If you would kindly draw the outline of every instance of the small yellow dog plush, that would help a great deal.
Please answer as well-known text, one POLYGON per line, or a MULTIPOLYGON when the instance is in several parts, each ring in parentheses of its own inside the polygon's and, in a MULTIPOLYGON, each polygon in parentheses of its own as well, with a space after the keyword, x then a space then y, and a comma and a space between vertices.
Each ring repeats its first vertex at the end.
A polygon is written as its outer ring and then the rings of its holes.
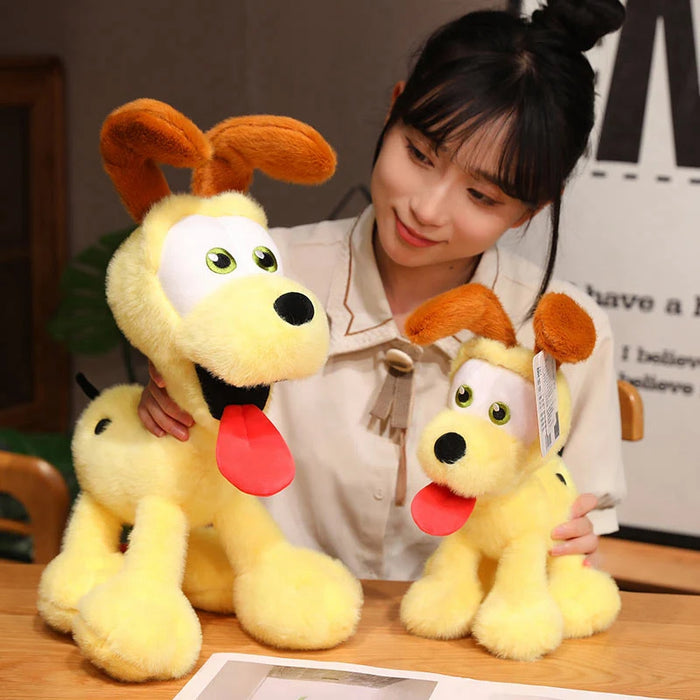
POLYGON ((448 535, 425 565, 424 575, 410 587, 401 604, 401 619, 410 633, 431 638, 459 638, 470 634, 496 656, 519 660, 534 660, 555 649, 564 638, 587 636, 607 628, 617 616, 621 604, 617 587, 609 574, 584 566, 583 556, 550 557, 551 529, 567 520, 577 492, 558 452, 566 442, 571 420, 571 399, 559 364, 580 361, 591 355, 595 342, 595 330, 589 315, 567 295, 551 293, 544 295, 534 314, 535 352, 516 344, 515 330, 496 296, 482 285, 468 284, 433 299, 415 311, 406 324, 408 338, 418 344, 427 344, 466 328, 476 335, 462 346, 453 366, 448 408, 437 414, 422 432, 418 450, 419 461, 432 482, 417 494, 412 504, 413 516, 420 528, 433 535, 448 535), (556 361, 556 394, 558 398, 559 435, 544 458, 540 446, 532 357, 542 349, 556 361))
POLYGON ((263 643, 290 649, 328 648, 350 637, 356 626, 362 601, 361 585, 341 563, 317 552, 291 547, 257 498, 280 491, 293 479, 294 467, 286 445, 263 413, 273 382, 312 375, 324 364, 329 343, 326 315, 311 293, 282 274, 282 262, 269 235, 264 211, 244 192, 256 167, 279 179, 302 183, 322 182, 335 171, 335 154, 321 136, 307 125, 288 118, 263 116, 230 118, 205 133, 172 107, 146 98, 118 108, 105 121, 100 139, 104 163, 125 205, 140 226, 115 253, 108 270, 107 297, 118 324, 130 341, 156 363, 171 396, 196 419, 187 442, 151 436, 137 416, 140 386, 116 386, 104 392, 87 406, 76 427, 72 449, 81 491, 65 535, 62 551, 47 567, 40 582, 38 610, 51 627, 72 634, 84 655, 116 679, 135 681, 176 678, 193 669, 201 647, 200 624, 192 605, 219 612, 235 612, 243 628, 263 643), (193 195, 172 195, 158 164, 191 168, 193 195), (118 548, 123 524, 134 524, 125 555, 118 548))

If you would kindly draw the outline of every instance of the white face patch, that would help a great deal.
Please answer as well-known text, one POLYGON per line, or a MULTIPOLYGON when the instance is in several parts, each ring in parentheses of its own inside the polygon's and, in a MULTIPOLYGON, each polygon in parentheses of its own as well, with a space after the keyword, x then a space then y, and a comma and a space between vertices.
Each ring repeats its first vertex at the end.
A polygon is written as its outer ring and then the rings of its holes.
POLYGON ((464 363, 457 371, 452 381, 448 405, 452 409, 479 417, 500 427, 509 434, 527 444, 536 440, 538 435, 537 417, 534 386, 515 372, 478 359, 471 359, 464 363))
POLYGON ((164 242, 158 275, 163 290, 177 312, 184 316, 201 300, 232 280, 254 274, 271 274, 282 273, 279 252, 268 233, 262 226, 246 217, 238 216, 211 217, 197 214, 185 217, 170 228, 164 242))

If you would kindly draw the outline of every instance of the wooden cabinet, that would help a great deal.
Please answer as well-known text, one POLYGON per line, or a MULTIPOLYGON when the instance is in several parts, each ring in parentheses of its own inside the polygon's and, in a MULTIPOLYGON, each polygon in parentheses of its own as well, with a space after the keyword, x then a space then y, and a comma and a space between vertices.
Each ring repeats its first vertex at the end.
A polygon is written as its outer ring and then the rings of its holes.
POLYGON ((46 323, 58 307, 60 275, 66 261, 67 249, 66 237, 65 150, 63 75, 60 63, 56 58, 0 58, 0 220, 0 426, 39 431, 65 430, 68 419, 68 354, 47 334, 46 323))

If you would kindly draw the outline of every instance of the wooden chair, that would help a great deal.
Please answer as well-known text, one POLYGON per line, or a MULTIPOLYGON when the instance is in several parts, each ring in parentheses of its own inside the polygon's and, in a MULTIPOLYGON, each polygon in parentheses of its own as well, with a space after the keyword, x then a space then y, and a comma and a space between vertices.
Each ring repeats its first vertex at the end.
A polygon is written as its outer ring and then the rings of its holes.
POLYGON ((0 518, 0 530, 28 535, 33 538, 34 559, 35 563, 47 563, 59 552, 63 533, 70 507, 70 498, 68 488, 60 472, 47 462, 36 457, 21 455, 0 450, 0 491, 9 494, 23 505, 29 517, 29 522, 0 518))
POLYGON ((635 386, 628 382, 623 380, 618 380, 618 395, 620 407, 620 412, 622 428, 622 439, 629 441, 637 441, 642 439, 644 435, 644 420, 643 401, 638 391, 635 386))
MULTIPOLYGON (((614 577, 621 589, 633 591, 700 594, 700 551, 676 547, 622 539, 617 537, 601 537, 599 548, 599 554, 602 560, 602 567, 614 577)), ((620 380, 618 384, 623 440, 633 441, 642 440, 644 433, 644 423, 643 402, 637 388, 628 382, 620 380)))

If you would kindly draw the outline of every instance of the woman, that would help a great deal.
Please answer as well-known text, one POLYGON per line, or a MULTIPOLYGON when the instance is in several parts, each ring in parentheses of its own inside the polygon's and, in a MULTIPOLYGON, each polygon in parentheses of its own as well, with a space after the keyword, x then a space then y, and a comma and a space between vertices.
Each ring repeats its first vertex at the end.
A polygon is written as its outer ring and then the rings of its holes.
MULTIPOLYGON (((624 493, 611 333, 606 317, 585 294, 571 286, 550 281, 556 253, 562 189, 587 144, 593 123, 594 74, 583 52, 623 22, 624 10, 617 0, 552 0, 527 21, 503 12, 472 12, 442 27, 428 39, 409 78, 395 87, 391 109, 378 143, 371 180, 372 205, 356 219, 272 231, 288 273, 312 289, 326 306, 331 324, 331 354, 323 371, 310 379, 276 386, 268 413, 287 440, 298 467, 294 483, 266 503, 288 538, 296 544, 319 548, 343 560, 359 577, 414 579, 437 542, 414 526, 408 505, 414 493, 427 482, 414 456, 421 428, 445 403, 450 362, 466 333, 421 350, 401 336, 405 318, 419 303, 467 281, 479 281, 494 289, 517 327, 519 342, 532 345, 531 311, 546 287, 565 290, 591 313, 599 340, 590 360, 566 370, 573 397, 573 428, 564 456, 581 492, 569 521, 556 528, 554 554, 595 553, 598 534, 617 529, 613 505, 624 493), (546 206, 551 207, 552 233, 545 273, 495 246, 506 230, 523 225, 546 206)), ((169 398, 155 367, 139 408, 143 422, 153 433, 186 439, 191 420, 169 398)))

